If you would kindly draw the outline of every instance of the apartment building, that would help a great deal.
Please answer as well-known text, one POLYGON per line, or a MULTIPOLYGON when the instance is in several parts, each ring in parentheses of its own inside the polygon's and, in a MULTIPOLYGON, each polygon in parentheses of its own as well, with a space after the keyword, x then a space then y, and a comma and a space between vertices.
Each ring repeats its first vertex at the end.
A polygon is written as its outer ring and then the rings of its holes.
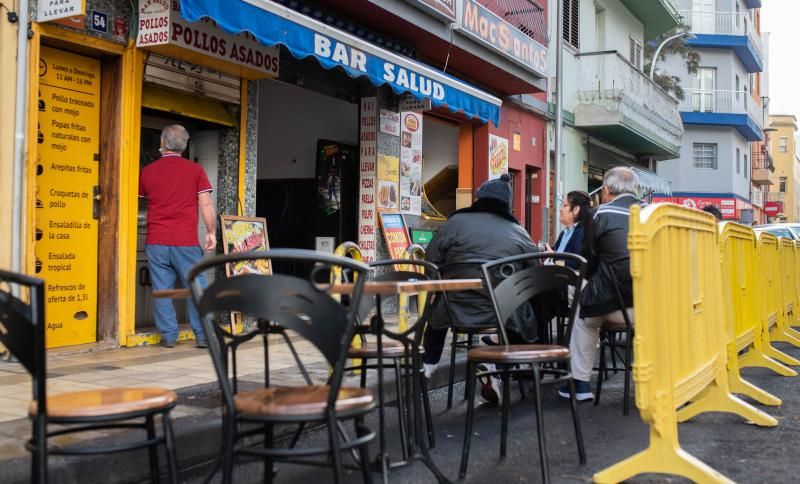
POLYGON ((770 220, 783 219, 787 222, 800 222, 800 158, 798 154, 797 138, 798 134, 798 122, 795 115, 770 115, 769 120, 769 126, 772 130, 770 140, 770 150, 774 155, 775 175, 778 181, 774 190, 769 193, 768 199, 765 209, 770 220))

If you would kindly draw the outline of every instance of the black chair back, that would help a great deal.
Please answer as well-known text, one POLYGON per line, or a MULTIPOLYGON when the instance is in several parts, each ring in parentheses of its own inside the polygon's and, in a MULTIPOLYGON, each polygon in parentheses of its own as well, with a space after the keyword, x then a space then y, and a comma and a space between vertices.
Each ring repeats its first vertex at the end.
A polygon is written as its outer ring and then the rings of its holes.
POLYGON ((44 304, 45 300, 44 281, 40 279, 0 270, 0 341, 31 375, 33 380, 33 399, 39 401, 37 414, 46 416, 45 376, 46 372, 45 327, 44 304), (18 295, 28 293, 29 303, 24 302, 18 295))
POLYGON ((573 296, 568 302, 569 306, 567 325, 570 329, 576 315, 583 280, 586 272, 587 262, 581 256, 565 253, 530 253, 500 259, 486 263, 482 267, 485 284, 487 285, 496 315, 502 341, 507 345, 508 339, 505 327, 507 321, 523 304, 530 303, 535 296, 551 291, 567 291, 569 287, 574 287, 573 296), (565 266, 568 261, 578 266, 577 270, 565 266), (549 260, 554 264, 543 264, 549 260))
POLYGON ((341 382, 348 348, 354 332, 355 319, 369 267, 352 259, 328 255, 313 251, 294 249, 276 249, 268 251, 226 255, 208 258, 194 266, 188 276, 193 297, 209 339, 209 348, 226 403, 233 409, 233 392, 228 381, 227 360, 229 341, 237 338, 241 340, 267 333, 270 323, 296 332, 318 349, 333 369, 330 381, 331 391, 328 397, 329 408, 333 408, 341 382), (207 288, 202 288, 197 277, 204 270, 243 260, 259 260, 283 262, 295 267, 295 273, 309 267, 306 277, 282 274, 261 275, 253 274, 217 279, 207 288), (326 292, 329 269, 338 266, 360 276, 355 279, 349 307, 345 307, 326 292), (259 319, 258 327, 247 334, 234 336, 213 322, 213 314, 232 312, 259 319))

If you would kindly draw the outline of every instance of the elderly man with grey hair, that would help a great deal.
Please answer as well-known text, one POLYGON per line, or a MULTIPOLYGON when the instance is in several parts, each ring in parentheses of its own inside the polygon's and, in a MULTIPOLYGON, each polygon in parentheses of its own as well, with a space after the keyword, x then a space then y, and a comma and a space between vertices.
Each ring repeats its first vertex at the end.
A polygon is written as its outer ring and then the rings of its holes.
MULTIPOLYGON (((630 258, 627 242, 629 226, 629 206, 642 203, 636 195, 639 188, 638 179, 634 171, 627 167, 616 167, 606 172, 601 194, 602 203, 593 214, 593 236, 590 261, 589 280, 581 295, 580 318, 576 318, 571 336, 570 347, 572 371, 578 400, 593 400, 590 382, 592 369, 594 365, 600 330, 607 327, 624 328, 625 323, 614 285, 614 278, 618 282, 624 305, 631 321, 633 321, 633 294, 630 270, 630 258)), ((559 389, 559 395, 566 398, 570 397, 568 388, 559 389)))
MULTIPOLYGON (((141 171, 139 197, 147 200, 147 224, 146 251, 153 290, 173 289, 177 278, 188 288, 186 276, 190 268, 202 258, 205 251, 212 251, 216 245, 216 215, 211 197, 212 187, 203 168, 199 165, 181 156, 186 149, 190 134, 183 126, 175 124, 162 129, 160 150, 162 157, 148 165, 141 171), (198 214, 201 214, 207 230, 203 248, 198 244, 198 214)), ((178 326, 172 301, 168 299, 158 299, 154 301, 155 324, 162 337, 162 345, 170 348, 175 346, 178 336, 178 326)), ((207 342, 196 307, 190 301, 188 305, 189 321, 195 336, 197 347, 207 348, 207 342)))

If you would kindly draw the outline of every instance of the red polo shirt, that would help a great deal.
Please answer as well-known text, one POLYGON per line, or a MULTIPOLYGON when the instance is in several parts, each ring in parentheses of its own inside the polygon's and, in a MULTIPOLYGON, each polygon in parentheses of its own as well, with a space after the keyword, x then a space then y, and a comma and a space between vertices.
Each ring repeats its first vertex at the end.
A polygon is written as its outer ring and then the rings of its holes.
POLYGON ((145 167, 140 174, 139 196, 147 199, 147 231, 146 244, 178 246, 198 246, 198 194, 213 191, 203 167, 176 154, 167 154, 145 167))

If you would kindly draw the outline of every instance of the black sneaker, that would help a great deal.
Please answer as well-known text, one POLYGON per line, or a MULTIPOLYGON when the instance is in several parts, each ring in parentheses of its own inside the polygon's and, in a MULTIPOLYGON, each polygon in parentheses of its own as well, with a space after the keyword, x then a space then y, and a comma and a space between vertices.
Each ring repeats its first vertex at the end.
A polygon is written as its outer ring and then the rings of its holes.
POLYGON ((160 344, 162 347, 169 348, 173 348, 176 346, 176 342, 174 341, 170 341, 162 340, 160 344))
MULTIPOLYGON (((592 401, 594 397, 592 392, 591 383, 573 379, 575 390, 575 397, 577 401, 592 401)), ((558 392, 559 396, 566 399, 570 399, 570 391, 568 385, 563 385, 558 392)))
POLYGON ((196 343, 196 347, 199 348, 208 348, 208 344, 206 340, 197 340, 196 343))

